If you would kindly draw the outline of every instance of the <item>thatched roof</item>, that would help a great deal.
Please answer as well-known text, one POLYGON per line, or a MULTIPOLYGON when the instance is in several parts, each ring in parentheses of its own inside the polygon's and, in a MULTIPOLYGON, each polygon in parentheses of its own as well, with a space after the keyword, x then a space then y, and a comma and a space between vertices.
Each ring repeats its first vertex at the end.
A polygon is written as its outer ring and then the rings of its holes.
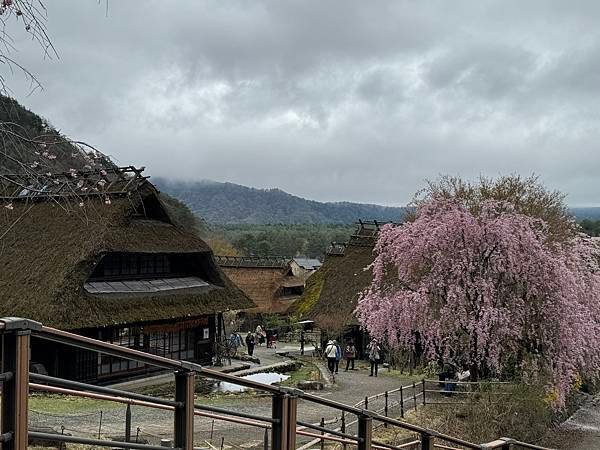
POLYGON ((334 333, 342 332, 347 326, 357 324, 353 313, 357 305, 358 297, 370 284, 372 280, 372 273, 371 269, 365 270, 374 260, 373 249, 376 240, 379 224, 372 222, 364 222, 360 221, 356 231, 345 245, 337 244, 333 246, 335 251, 328 252, 322 267, 307 280, 303 296, 293 307, 294 311, 301 314, 303 318, 314 320, 321 329, 334 333))
POLYGON ((292 258, 289 258, 277 256, 268 256, 264 257, 260 256, 215 256, 216 260, 221 267, 245 267, 258 268, 260 267, 285 269, 289 267, 292 258))
POLYGON ((148 182, 144 189, 132 195, 114 198, 108 204, 101 198, 87 198, 81 206, 56 201, 27 199, 14 201, 11 208, 0 208, 0 234, 5 233, 0 239, 0 316, 21 316, 40 321, 47 325, 65 329, 77 329, 135 322, 162 320, 197 316, 230 309, 243 309, 255 306, 223 273, 215 262, 209 247, 199 238, 173 225, 160 203, 153 187, 148 182), (181 253, 202 255, 206 266, 202 269, 210 275, 211 289, 182 289, 165 293, 141 295, 93 295, 85 291, 83 286, 93 269, 105 254, 111 252, 164 253, 181 253))
POLYGON ((283 296, 283 287, 299 287, 304 285, 304 280, 292 275, 289 258, 285 259, 277 257, 254 258, 250 257, 217 257, 217 261, 226 275, 234 283, 258 306, 248 311, 255 313, 286 313, 291 305, 301 297, 298 295, 283 296))

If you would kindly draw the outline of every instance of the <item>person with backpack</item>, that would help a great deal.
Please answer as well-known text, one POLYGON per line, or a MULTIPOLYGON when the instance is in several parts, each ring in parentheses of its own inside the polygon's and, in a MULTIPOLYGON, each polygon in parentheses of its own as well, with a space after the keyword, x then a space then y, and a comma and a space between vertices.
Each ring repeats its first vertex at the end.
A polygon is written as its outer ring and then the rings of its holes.
POLYGON ((370 363, 370 375, 368 376, 373 376, 378 377, 378 368, 380 356, 381 349, 376 339, 373 339, 367 347, 368 354, 370 363))
POLYGON ((335 339, 334 341, 333 341, 336 348, 335 373, 337 374, 339 370, 339 363, 342 357, 342 351, 340 346, 335 339))
POLYGON ((334 341, 330 340, 330 342, 329 340, 325 349, 325 355, 327 359, 328 369, 332 374, 335 372, 335 368, 337 348, 335 344, 334 345, 334 341))
POLYGON ((345 349, 344 356, 346 359, 346 366, 345 371, 349 371, 350 365, 352 366, 350 370, 355 370, 354 363, 355 365, 356 353, 356 348, 353 342, 354 341, 349 341, 345 349))

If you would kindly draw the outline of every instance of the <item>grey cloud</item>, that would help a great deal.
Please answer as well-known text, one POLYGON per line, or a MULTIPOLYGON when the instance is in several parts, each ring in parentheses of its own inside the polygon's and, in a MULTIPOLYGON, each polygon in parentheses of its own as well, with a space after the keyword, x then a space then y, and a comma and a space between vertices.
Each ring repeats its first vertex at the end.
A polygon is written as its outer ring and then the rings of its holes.
POLYGON ((28 89, 16 76, 10 79, 17 98, 68 134, 93 143, 123 163, 145 165, 150 174, 185 179, 215 178, 262 187, 280 187, 293 193, 321 200, 351 200, 403 205, 425 180, 446 172, 471 177, 512 172, 539 173, 549 186, 567 191, 572 204, 600 204, 595 176, 600 168, 600 121, 598 104, 600 47, 600 6, 594 1, 569 4, 559 1, 380 1, 231 1, 203 0, 111 2, 109 18, 95 0, 54 0, 48 3, 50 33, 61 56, 59 60, 44 60, 40 50, 15 29, 19 52, 15 57, 38 75, 46 90, 27 96, 28 89))

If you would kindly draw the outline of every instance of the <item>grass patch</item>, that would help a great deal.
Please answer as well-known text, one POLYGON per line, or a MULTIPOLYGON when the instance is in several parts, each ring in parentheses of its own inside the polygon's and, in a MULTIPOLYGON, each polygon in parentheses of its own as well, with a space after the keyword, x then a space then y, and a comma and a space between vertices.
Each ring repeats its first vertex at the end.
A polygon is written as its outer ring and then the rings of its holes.
POLYGON ((123 407, 121 404, 114 402, 71 396, 51 394, 35 394, 30 396, 29 401, 29 408, 35 411, 54 414, 74 414, 82 412, 95 411, 101 411, 123 407))
MULTIPOLYGON (((544 401, 544 390, 538 387, 519 385, 509 385, 491 388, 484 385, 480 394, 465 396, 455 396, 437 399, 439 401, 460 401, 465 403, 449 405, 437 404, 419 405, 417 411, 411 410, 406 413, 404 421, 479 444, 492 441, 502 436, 506 436, 531 443, 539 443, 546 433, 553 428, 554 413, 544 401), (497 390, 497 396, 490 392, 491 389, 497 390)), ((380 428, 375 433, 377 440, 396 445, 415 435, 405 430, 395 430, 380 428)))
POLYGON ((295 387, 299 381, 310 381, 321 380, 321 374, 317 366, 309 362, 303 361, 297 369, 286 374, 291 378, 289 378, 279 384, 283 386, 295 387))

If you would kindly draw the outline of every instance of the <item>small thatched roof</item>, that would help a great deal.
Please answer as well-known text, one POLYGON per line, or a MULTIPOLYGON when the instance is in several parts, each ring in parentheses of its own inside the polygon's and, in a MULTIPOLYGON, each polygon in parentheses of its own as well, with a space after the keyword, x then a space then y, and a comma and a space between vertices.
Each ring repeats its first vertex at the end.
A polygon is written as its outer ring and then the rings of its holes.
POLYGON ((292 259, 278 256, 268 256, 264 257, 260 256, 222 256, 219 255, 215 256, 216 260, 221 267, 239 267, 262 268, 277 268, 284 269, 288 268, 292 259))
POLYGON ((158 199, 155 189, 149 183, 133 195, 111 198, 109 205, 101 198, 87 198, 81 205, 62 203, 54 199, 38 200, 26 199, 14 201, 11 209, 3 207, 0 211, 0 239, 0 316, 21 316, 40 321, 47 325, 65 329, 74 329, 199 316, 229 309, 243 309, 255 306, 223 273, 215 262, 209 247, 198 237, 179 228, 173 224, 158 199), (197 254, 207 261, 203 270, 210 275, 210 289, 182 289, 159 294, 133 295, 91 295, 82 287, 104 254, 113 252, 159 253, 176 253, 197 254))
POLYGON ((255 313, 286 313, 291 305, 301 297, 297 295, 284 296, 283 287, 300 287, 304 285, 304 280, 291 274, 291 258, 269 257, 226 257, 216 256, 217 261, 226 275, 258 306, 248 311, 255 313))
POLYGON ((354 313, 359 296, 370 284, 372 280, 372 270, 366 269, 374 260, 373 249, 380 223, 374 222, 366 222, 360 221, 357 225, 357 230, 343 246, 336 242, 334 250, 328 253, 321 268, 307 280, 303 296, 292 308, 304 318, 313 320, 321 329, 334 333, 342 332, 347 326, 357 324, 354 313))

